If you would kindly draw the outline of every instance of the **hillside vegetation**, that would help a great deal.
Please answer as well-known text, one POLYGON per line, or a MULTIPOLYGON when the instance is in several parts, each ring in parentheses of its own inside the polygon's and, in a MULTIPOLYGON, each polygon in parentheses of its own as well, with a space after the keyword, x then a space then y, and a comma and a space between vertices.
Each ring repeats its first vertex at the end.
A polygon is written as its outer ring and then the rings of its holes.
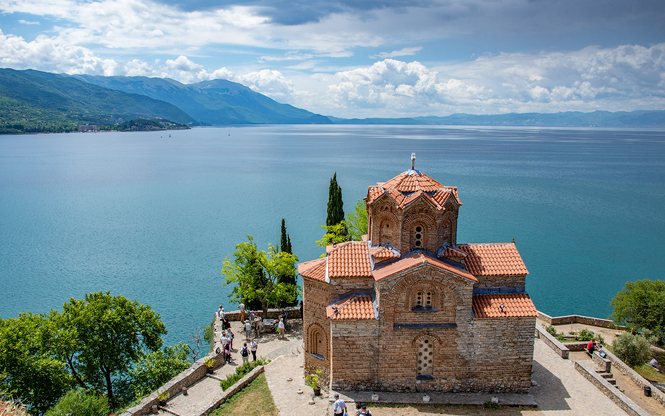
POLYGON ((102 126, 112 126, 128 120, 141 118, 146 119, 162 118, 183 124, 197 124, 191 117, 173 105, 143 95, 131 94, 107 89, 67 76, 31 70, 19 71, 8 69, 0 69, 0 133, 19 133, 62 132, 76 130, 80 124, 94 124, 102 126))
POLYGON ((149 97, 171 103, 184 111, 200 123, 215 124, 332 124, 328 118, 287 104, 281 104, 240 84, 226 80, 219 79, 190 84, 184 84, 171 79, 140 77, 128 77, 116 76, 112 77, 80 75, 74 77, 99 86, 128 93, 143 94, 149 97))

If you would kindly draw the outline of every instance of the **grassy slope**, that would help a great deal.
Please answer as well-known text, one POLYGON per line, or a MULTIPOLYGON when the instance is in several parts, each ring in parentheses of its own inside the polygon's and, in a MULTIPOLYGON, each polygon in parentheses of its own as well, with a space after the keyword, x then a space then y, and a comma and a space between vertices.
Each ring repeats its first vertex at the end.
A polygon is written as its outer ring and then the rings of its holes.
POLYGON ((239 415, 250 416, 278 416, 278 411, 275 405, 266 381, 265 375, 261 374, 243 390, 233 396, 212 413, 211 416, 239 415))

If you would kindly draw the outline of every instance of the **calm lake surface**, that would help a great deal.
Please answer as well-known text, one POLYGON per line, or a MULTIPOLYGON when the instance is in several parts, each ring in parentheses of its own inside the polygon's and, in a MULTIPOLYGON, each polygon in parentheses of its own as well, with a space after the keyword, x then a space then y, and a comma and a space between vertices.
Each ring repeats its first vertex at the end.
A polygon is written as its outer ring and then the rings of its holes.
POLYGON ((323 251, 313 243, 323 235, 319 224, 325 223, 329 180, 336 171, 347 211, 367 193, 367 186, 387 180, 408 169, 412 151, 417 155, 416 168, 446 185, 457 186, 462 203, 458 224, 458 243, 509 242, 514 238, 529 271, 527 289, 538 309, 552 315, 579 314, 606 317, 611 313, 610 301, 629 279, 663 279, 665 260, 665 130, 649 130, 461 127, 437 126, 286 126, 204 128, 182 131, 160 132, 0 136, 0 318, 12 318, 25 311, 42 312, 61 307, 70 297, 81 298, 88 292, 108 290, 153 306, 168 326, 168 344, 183 340, 210 321, 218 304, 233 309, 220 272, 224 259, 233 255, 235 246, 251 234, 261 249, 279 242, 281 218, 285 218, 295 252, 301 261, 317 258, 323 251))

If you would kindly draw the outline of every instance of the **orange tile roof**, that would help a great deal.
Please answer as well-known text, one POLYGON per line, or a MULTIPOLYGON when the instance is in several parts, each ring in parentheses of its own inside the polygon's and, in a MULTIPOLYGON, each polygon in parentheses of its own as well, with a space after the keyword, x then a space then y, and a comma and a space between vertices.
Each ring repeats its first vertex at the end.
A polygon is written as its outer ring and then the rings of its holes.
POLYGON ((472 301, 472 306, 475 318, 519 317, 537 317, 538 313, 535 306, 530 298, 528 294, 496 294, 494 295, 474 295, 472 301), (503 312, 499 306, 504 305, 503 312))
POLYGON ((329 305, 326 309, 327 317, 333 319, 375 319, 376 317, 374 308, 371 296, 367 295, 354 295, 349 298, 339 302, 329 305), (333 309, 334 306, 337 310, 333 309))
POLYGON ((347 243, 339 244, 330 251, 327 256, 328 266, 328 277, 371 277, 372 275, 369 253, 369 247, 367 242, 360 242, 355 241, 347 243))
POLYGON ((417 253, 380 268, 374 270, 373 275, 376 281, 379 281, 386 278, 424 264, 429 264, 433 266, 447 271, 467 279, 477 282, 479 280, 468 272, 462 269, 455 267, 440 260, 426 255, 422 253, 417 253))
POLYGON ((441 210, 448 198, 452 195, 458 204, 462 205, 458 198, 457 189, 453 187, 444 186, 427 175, 414 170, 410 170, 402 173, 386 182, 369 187, 368 194, 365 199, 368 204, 372 204, 386 193, 393 200, 398 207, 403 208, 420 197, 422 196, 427 200, 437 209, 441 210))
POLYGON ((370 249, 370 253, 373 258, 377 261, 385 260, 390 259, 395 259, 400 257, 400 255, 396 253, 392 250, 387 247, 375 247, 370 249))
POLYGON ((325 281, 326 259, 324 258, 317 259, 301 263, 298 264, 298 273, 303 276, 306 277, 321 281, 325 281))
POLYGON ((514 243, 501 243, 497 244, 459 244, 452 248, 446 249, 441 257, 459 257, 459 254, 455 254, 450 250, 454 249, 465 254, 465 258, 464 263, 467 270, 472 274, 476 276, 515 275, 527 275, 528 271, 514 243))

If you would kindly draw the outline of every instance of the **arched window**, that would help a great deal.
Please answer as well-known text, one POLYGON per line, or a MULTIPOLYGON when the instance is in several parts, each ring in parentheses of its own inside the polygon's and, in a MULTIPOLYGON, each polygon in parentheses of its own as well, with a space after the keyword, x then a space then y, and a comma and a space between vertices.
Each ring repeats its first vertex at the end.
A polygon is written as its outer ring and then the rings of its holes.
POLYGON ((415 227, 414 240, 414 248, 418 249, 419 248, 423 248, 424 244, 424 231, 423 226, 419 225, 415 227))
POLYGON ((417 376, 422 379, 429 378, 433 377, 434 355, 434 346, 432 341, 428 339, 420 340, 417 350, 417 376))
POLYGON ((310 340, 309 351, 311 354, 321 359, 325 359, 327 347, 324 335, 322 331, 319 327, 314 326, 310 331, 310 335, 309 340, 310 340))
POLYGON ((433 302, 433 296, 432 291, 418 291, 416 294, 416 307, 427 308, 427 309, 432 308, 433 302))

